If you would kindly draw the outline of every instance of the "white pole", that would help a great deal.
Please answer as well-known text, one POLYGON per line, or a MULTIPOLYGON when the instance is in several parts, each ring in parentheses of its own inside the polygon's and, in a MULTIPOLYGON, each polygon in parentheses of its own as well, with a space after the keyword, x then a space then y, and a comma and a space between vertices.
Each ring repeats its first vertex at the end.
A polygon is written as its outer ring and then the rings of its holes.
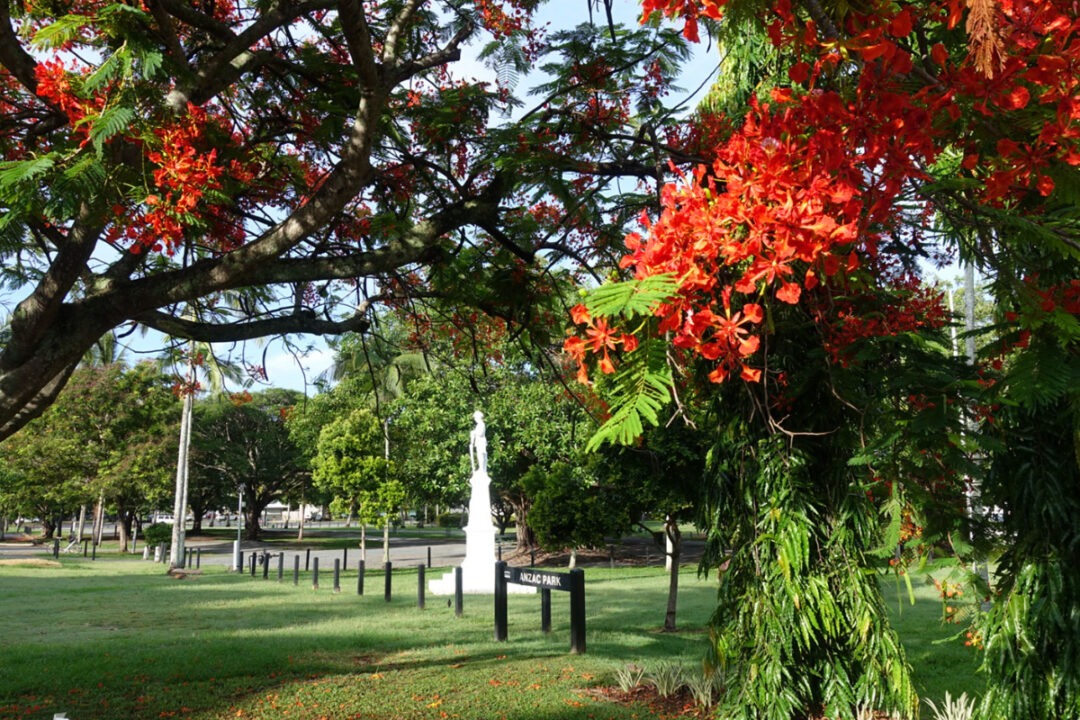
POLYGON ((233 570, 236 572, 242 572, 243 568, 240 565, 241 539, 241 535, 243 520, 243 513, 242 515, 244 485, 240 484, 238 488, 238 507, 237 530, 237 538, 234 542, 233 553, 233 570))

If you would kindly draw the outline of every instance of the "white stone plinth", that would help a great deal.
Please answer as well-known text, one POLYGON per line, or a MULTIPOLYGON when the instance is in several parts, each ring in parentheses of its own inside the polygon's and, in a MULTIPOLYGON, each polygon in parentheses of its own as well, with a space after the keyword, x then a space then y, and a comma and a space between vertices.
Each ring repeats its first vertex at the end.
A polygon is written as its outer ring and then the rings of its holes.
MULTIPOLYGON (((478 467, 470 478, 471 494, 469 506, 469 519, 465 528, 466 538, 466 555, 462 563, 462 589, 464 594, 494 594, 496 551, 496 531, 491 519, 491 508, 489 487, 490 479, 483 467, 478 467)), ((433 595, 453 595, 455 591, 454 572, 448 572, 440 578, 429 582, 428 589, 433 595)), ((535 592, 535 587, 508 585, 508 592, 516 593, 535 592)))

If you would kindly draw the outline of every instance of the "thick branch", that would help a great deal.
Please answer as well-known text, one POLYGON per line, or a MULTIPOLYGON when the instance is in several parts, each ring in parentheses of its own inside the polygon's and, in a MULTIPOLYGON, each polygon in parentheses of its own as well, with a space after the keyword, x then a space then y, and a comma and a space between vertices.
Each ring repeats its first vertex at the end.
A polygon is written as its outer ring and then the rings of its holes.
POLYGON ((362 85, 366 87, 376 87, 379 81, 378 67, 372 49, 371 38, 364 11, 360 4, 359 0, 340 0, 338 11, 349 52, 360 78, 362 85))
POLYGON ((398 83, 420 72, 452 62, 459 60, 461 56, 460 46, 472 33, 476 28, 471 25, 466 25, 454 35, 444 48, 418 59, 396 65, 393 75, 393 83, 398 83))
POLYGON ((54 324, 63 302, 76 281, 84 272, 102 229, 98 223, 91 221, 92 210, 83 204, 65 243, 60 247, 47 272, 34 289, 15 309, 10 322, 10 340, 0 354, 0 365, 7 367, 20 364, 35 352, 36 346, 48 328, 54 324))
POLYGON ((175 317, 159 311, 153 311, 137 316, 133 320, 168 335, 200 342, 236 342, 275 335, 298 333, 321 334, 340 334, 346 332, 365 332, 370 324, 367 318, 358 313, 347 319, 336 321, 321 318, 311 311, 247 322, 222 324, 199 322, 175 317))
POLYGON ((159 0, 168 13, 187 25, 198 28, 223 41, 227 42, 233 38, 234 34, 227 24, 221 22, 206 14, 195 9, 191 3, 178 0, 159 0))
POLYGON ((139 313, 215 292, 247 286, 368 277, 379 275, 422 261, 433 252, 446 234, 468 224, 476 224, 498 211, 498 197, 462 201, 415 225, 406 232, 378 249, 349 255, 300 258, 265 258, 256 263, 220 267, 230 258, 202 261, 185 268, 112 286, 94 300, 113 305, 118 313, 126 306, 129 312, 139 313))
POLYGON ((397 46, 405 29, 411 21, 420 3, 420 0, 407 0, 388 30, 385 39, 381 59, 383 64, 389 66, 398 64, 400 60, 397 46))
POLYGON ((36 63, 31 55, 25 51, 11 24, 10 9, 10 2, 0 2, 0 63, 25 87, 32 93, 36 93, 37 83, 35 72, 36 63))

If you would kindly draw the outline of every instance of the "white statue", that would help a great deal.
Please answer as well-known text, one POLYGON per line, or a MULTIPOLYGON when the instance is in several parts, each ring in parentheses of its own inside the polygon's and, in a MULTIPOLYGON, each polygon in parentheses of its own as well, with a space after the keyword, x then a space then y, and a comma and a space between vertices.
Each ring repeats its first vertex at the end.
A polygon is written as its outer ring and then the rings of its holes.
MULTIPOLYGON (((465 557, 461 564, 463 593, 490 594, 494 592, 495 582, 494 574, 496 557, 496 530, 492 521, 486 433, 483 413, 478 410, 473 415, 476 424, 469 436, 469 453, 471 469, 468 523, 465 527, 466 542, 465 557)), ((447 595, 455 593, 455 575, 451 572, 429 583, 429 590, 435 595, 447 595)), ((509 592, 536 592, 536 587, 512 584, 507 586, 509 592)))
POLYGON ((476 424, 470 435, 469 450, 471 469, 474 474, 479 470, 483 475, 487 475, 487 453, 486 430, 482 412, 478 410, 472 414, 476 424))

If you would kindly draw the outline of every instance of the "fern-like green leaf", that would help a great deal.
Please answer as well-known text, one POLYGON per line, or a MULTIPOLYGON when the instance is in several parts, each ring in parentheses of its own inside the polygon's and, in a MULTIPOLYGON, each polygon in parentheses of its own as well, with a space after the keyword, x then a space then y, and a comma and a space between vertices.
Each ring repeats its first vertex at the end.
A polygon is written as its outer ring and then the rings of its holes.
POLYGON ((56 153, 50 153, 39 157, 28 160, 16 161, 9 161, 0 163, 0 189, 6 189, 21 183, 33 180, 37 176, 47 172, 55 165, 56 153))
POLYGON ((92 73, 85 78, 83 88, 89 92, 97 91, 105 86, 119 75, 124 65, 124 56, 127 55, 126 46, 122 47, 105 59, 92 73))
POLYGON ((44 50, 54 49, 63 46, 76 39, 81 31, 90 21, 90 17, 76 14, 60 16, 56 21, 38 30, 34 35, 32 42, 35 47, 44 50))
POLYGON ((612 380, 613 387, 609 394, 612 413, 587 444, 586 452, 594 451, 606 443, 629 445, 644 431, 643 421, 656 426, 659 422, 659 413, 670 400, 673 380, 667 361, 665 344, 661 339, 650 338, 643 341, 637 350, 625 356, 625 362, 612 380))
POLYGON ((672 298, 678 289, 678 283, 670 273, 634 280, 604 284, 591 292, 585 303, 590 313, 597 316, 630 318, 651 313, 656 306, 672 298))
POLYGON ((133 108, 122 106, 113 106, 108 108, 95 119, 89 135, 97 154, 100 155, 105 141, 129 127, 135 116, 135 112, 133 108))

